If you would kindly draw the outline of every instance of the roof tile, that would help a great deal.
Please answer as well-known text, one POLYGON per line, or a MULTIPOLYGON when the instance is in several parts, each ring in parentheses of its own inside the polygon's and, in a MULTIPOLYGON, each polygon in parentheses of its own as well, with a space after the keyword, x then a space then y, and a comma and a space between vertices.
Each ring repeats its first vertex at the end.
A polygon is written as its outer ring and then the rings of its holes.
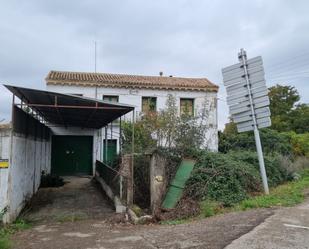
POLYGON ((80 72, 50 71, 46 78, 47 85, 68 85, 91 86, 98 86, 128 88, 128 87, 137 88, 165 89, 187 90, 210 91, 218 92, 218 86, 209 81, 207 78, 189 78, 177 77, 155 76, 128 75, 124 74, 93 73, 80 72))

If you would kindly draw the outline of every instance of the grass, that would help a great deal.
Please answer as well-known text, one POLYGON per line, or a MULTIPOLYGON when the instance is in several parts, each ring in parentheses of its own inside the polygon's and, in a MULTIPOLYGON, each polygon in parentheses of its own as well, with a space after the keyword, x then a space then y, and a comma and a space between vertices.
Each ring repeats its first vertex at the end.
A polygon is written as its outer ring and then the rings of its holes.
POLYGON ((233 207, 233 210, 245 210, 253 208, 266 208, 278 206, 292 206, 301 203, 304 199, 304 190, 309 187, 309 170, 307 170, 302 173, 302 176, 300 180, 290 182, 280 185, 276 188, 272 189, 269 195, 263 195, 252 197, 241 202, 233 207))
POLYGON ((68 214, 63 214, 59 215, 56 217, 56 221, 61 223, 70 222, 75 222, 83 220, 87 218, 87 215, 83 213, 72 213, 68 214))
POLYGON ((7 249, 11 248, 12 245, 10 240, 10 236, 16 232, 19 231, 27 229, 31 227, 31 224, 27 223, 26 221, 21 219, 17 219, 15 222, 9 225, 1 227, 0 225, 0 249, 7 249))
POLYGON ((229 212, 234 211, 240 211, 257 208, 266 208, 282 206, 293 206, 300 203, 304 201, 305 196, 304 194, 304 190, 309 188, 309 170, 305 170, 301 175, 301 177, 299 180, 288 182, 271 189, 269 195, 262 194, 258 196, 251 197, 238 203, 231 207, 225 207, 219 202, 207 200, 200 202, 201 211, 199 216, 194 218, 172 220, 163 221, 159 224, 163 224, 172 225, 181 224, 189 222, 194 219, 210 217, 215 215, 229 212))

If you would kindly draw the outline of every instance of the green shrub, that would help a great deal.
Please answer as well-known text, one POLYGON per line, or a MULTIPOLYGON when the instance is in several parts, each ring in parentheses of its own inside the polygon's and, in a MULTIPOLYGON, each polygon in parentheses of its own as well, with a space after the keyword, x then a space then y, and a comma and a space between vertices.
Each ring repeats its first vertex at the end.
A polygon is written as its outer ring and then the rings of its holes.
MULTIPOLYGON (((281 162, 281 158, 279 154, 277 154, 272 155, 264 155, 264 160, 269 186, 272 187, 277 185, 287 180, 288 178, 288 173, 286 169, 282 166, 281 162)), ((234 160, 244 162, 259 171, 259 164, 258 157, 256 152, 248 151, 242 151, 240 152, 232 151, 228 153, 231 157, 234 160)))
POLYGON ((191 196, 199 200, 203 200, 208 199, 218 201, 222 203, 226 206, 229 206, 240 201, 245 199, 247 197, 247 193, 261 190, 261 184, 259 174, 257 170, 249 164, 241 161, 234 160, 230 155, 219 153, 204 152, 199 156, 198 161, 187 184, 186 193, 191 196))
POLYGON ((217 214, 220 213, 220 212, 222 208, 221 204, 215 201, 207 200, 205 200, 200 202, 201 214, 204 217, 209 217, 217 214))
POLYGON ((284 134, 290 138, 290 142, 292 146, 293 154, 297 156, 304 156, 309 157, 309 133, 299 134, 294 133, 296 132, 289 132, 284 134))
MULTIPOLYGON (((284 133, 280 133, 274 130, 268 129, 260 129, 260 133, 264 154, 277 153, 290 156, 292 153, 292 147, 290 142, 290 138, 289 134, 284 133)), ((249 150, 256 151, 255 141, 253 132, 235 133, 228 133, 224 132, 219 134, 219 151, 225 153, 231 150, 249 150)))
MULTIPOLYGON (((247 198, 250 193, 260 192, 262 188, 261 180, 259 170, 259 164, 257 154, 251 151, 232 151, 226 154, 220 153, 202 152, 196 157, 197 163, 187 184, 186 189, 186 194, 198 200, 204 200, 206 199, 220 202, 225 206, 231 206, 231 205, 247 198)), ((271 156, 265 156, 264 160, 270 187, 276 186, 289 178, 288 172, 281 164, 281 158, 276 155, 271 156)))

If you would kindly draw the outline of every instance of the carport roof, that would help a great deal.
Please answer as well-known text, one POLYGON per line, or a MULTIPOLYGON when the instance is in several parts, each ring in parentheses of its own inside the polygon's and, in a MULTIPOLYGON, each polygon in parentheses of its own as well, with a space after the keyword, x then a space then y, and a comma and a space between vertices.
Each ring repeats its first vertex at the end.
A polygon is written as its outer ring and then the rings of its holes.
POLYGON ((21 87, 9 85, 3 85, 8 89, 24 103, 44 118, 49 123, 68 127, 69 126, 98 129, 103 127, 134 109, 133 106, 117 103, 113 103, 96 99, 89 98, 67 94, 21 87))

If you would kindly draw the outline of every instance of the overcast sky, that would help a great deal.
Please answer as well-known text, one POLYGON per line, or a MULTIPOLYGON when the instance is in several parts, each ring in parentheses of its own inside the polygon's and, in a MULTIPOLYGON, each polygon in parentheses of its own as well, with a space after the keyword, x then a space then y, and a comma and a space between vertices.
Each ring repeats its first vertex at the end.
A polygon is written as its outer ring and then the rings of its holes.
MULTIPOLYGON (((221 68, 237 62, 237 54, 240 48, 245 48, 249 58, 259 55, 263 57, 268 86, 278 83, 294 85, 299 91, 303 102, 309 102, 309 1, 271 0, 246 1, 164 0, 151 1, 147 0, 83 0, 36 0, 19 1, 11 0, 0 0, 0 82, 44 89, 45 83, 44 79, 50 70, 94 71, 94 39, 98 42, 98 72, 156 75, 161 71, 166 75, 189 77, 205 77, 220 86, 219 97, 219 127, 222 128, 228 117, 228 113, 225 101, 225 90, 222 83, 221 68)), ((0 85, 0 119, 10 120, 11 94, 0 85)))

